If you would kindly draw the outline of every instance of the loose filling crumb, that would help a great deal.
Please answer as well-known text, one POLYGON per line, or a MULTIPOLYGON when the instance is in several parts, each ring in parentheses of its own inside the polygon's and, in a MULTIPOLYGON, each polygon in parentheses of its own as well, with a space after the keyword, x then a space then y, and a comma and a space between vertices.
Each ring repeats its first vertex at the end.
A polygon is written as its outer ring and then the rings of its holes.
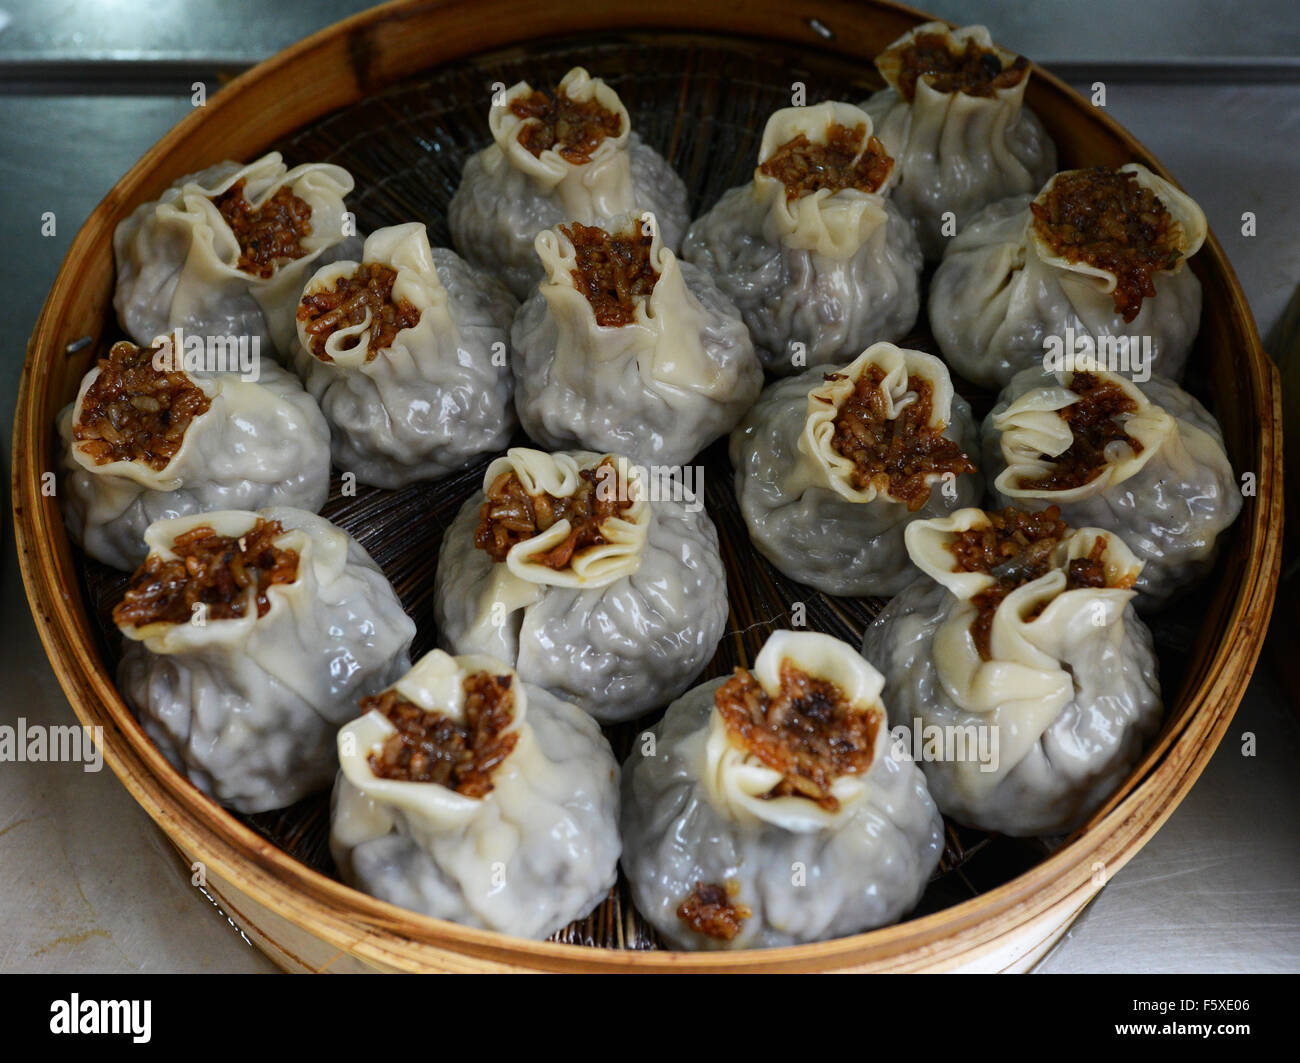
POLYGON ((1058 412, 1070 428, 1073 438, 1070 448, 1054 459, 1044 454, 1044 460, 1054 461, 1050 471, 1038 478, 1021 478, 1019 488, 1029 490, 1067 490, 1083 486, 1098 476, 1106 464, 1106 446, 1120 439, 1136 454, 1141 453, 1143 445, 1125 431, 1126 417, 1138 411, 1138 403, 1115 383, 1091 373, 1081 372, 1073 376, 1069 389, 1080 398, 1058 412))
POLYGON ((724 885, 697 881, 694 890, 677 908, 677 917, 696 933, 719 940, 731 941, 741 932, 743 922, 753 914, 748 906, 738 902, 739 884, 731 879, 724 885))
MULTIPOLYGON (((933 384, 915 375, 908 378, 908 390, 916 397, 891 419, 886 414, 886 395, 882 386, 886 373, 878 366, 869 366, 856 383, 854 390, 841 405, 835 419, 831 447, 839 454, 855 463, 849 481, 859 491, 871 486, 908 506, 912 512, 922 507, 929 498, 932 482, 946 473, 973 473, 976 467, 956 443, 943 435, 943 428, 930 424, 933 411, 933 384)), ((840 374, 826 374, 826 381, 842 379, 840 374)))
POLYGON ((634 233, 611 234, 602 229, 575 222, 559 228, 575 247, 576 267, 571 273, 576 288, 591 305, 597 324, 608 327, 620 327, 634 321, 637 298, 649 298, 660 276, 651 263, 652 235, 639 220, 634 233))
POLYGON ((465 677, 462 684, 464 695, 464 720, 455 720, 440 712, 425 709, 402 699, 395 689, 361 699, 362 712, 378 711, 398 730, 387 738, 379 752, 369 754, 368 763, 376 777, 407 782, 436 783, 471 798, 482 798, 494 789, 493 773, 515 748, 519 732, 508 730, 512 724, 514 699, 511 676, 480 672, 465 677))
POLYGON ((1031 204, 1036 231, 1053 253, 1073 263, 1082 263, 1113 273, 1118 279, 1113 294, 1115 310, 1129 323, 1138 315, 1144 299, 1155 297, 1154 274, 1173 269, 1181 257, 1181 230, 1164 204, 1151 190, 1140 185, 1132 172, 1098 168, 1059 173, 1050 190, 1031 204))
POLYGON ((775 150, 760 166, 760 172, 781 182, 786 190, 787 201, 793 201, 822 189, 828 189, 833 193, 850 188, 874 193, 887 179, 895 163, 875 136, 867 137, 865 123, 852 128, 836 123, 829 130, 825 144, 812 143, 802 132, 775 150))
POLYGON ((780 690, 775 697, 770 696, 750 672, 740 669, 715 692, 715 705, 734 744, 757 757, 765 765, 784 776, 763 798, 798 796, 808 798, 827 811, 837 811, 840 803, 829 791, 838 777, 866 772, 872 764, 875 737, 880 722, 876 711, 859 711, 850 704, 837 684, 806 674, 788 661, 782 661, 779 671, 780 690))
POLYGON ((211 621, 245 616, 249 587, 255 588, 254 598, 258 617, 265 615, 271 606, 265 591, 272 585, 292 583, 298 576, 299 554, 294 550, 274 546, 275 540, 285 533, 280 522, 259 519, 251 529, 238 537, 221 536, 206 524, 194 528, 173 540, 172 551, 178 556, 169 560, 152 553, 133 575, 122 602, 114 609, 113 618, 118 627, 141 626, 152 623, 189 623, 196 617, 196 606, 205 606, 204 618, 211 621))
POLYGON ((533 556, 530 561, 558 570, 566 568, 577 551, 607 542, 601 530, 606 521, 620 516, 632 503, 625 490, 618 490, 617 471, 612 460, 607 458, 596 467, 579 471, 579 483, 573 495, 559 498, 546 492, 530 495, 514 471, 501 473, 488 488, 475 535, 475 546, 488 552, 494 562, 503 562, 513 547, 542 533, 561 520, 570 521, 570 533, 563 541, 545 553, 533 556))
POLYGON ((235 268, 263 279, 271 277, 277 267, 287 261, 303 257, 307 252, 300 242, 312 233, 311 217, 312 209, 307 202, 282 185, 262 206, 254 210, 245 196, 245 179, 240 178, 227 191, 211 198, 234 235, 241 252, 235 268))
POLYGON ((997 53, 982 47, 969 38, 961 52, 953 53, 945 36, 937 33, 920 34, 900 48, 892 51, 891 58, 900 64, 897 80, 900 96, 909 102, 914 99, 918 80, 924 78, 935 91, 942 93, 960 92, 970 96, 991 97, 998 90, 1015 86, 1023 80, 1030 65, 1025 57, 1017 56, 1011 64, 1005 66, 997 53))
POLYGON ((530 94, 516 98, 510 104, 511 112, 520 119, 538 119, 523 126, 518 135, 518 142, 535 157, 547 150, 554 150, 572 164, 586 164, 603 140, 622 134, 622 120, 619 114, 604 107, 594 98, 585 102, 575 101, 558 89, 554 95, 535 89, 530 94))
POLYGON ((212 402, 184 371, 162 371, 152 365, 157 348, 142 348, 123 340, 113 345, 107 358, 98 360, 99 374, 87 390, 72 434, 82 452, 100 465, 115 461, 140 461, 156 471, 164 469, 180 448, 192 420, 208 411, 212 402))
MULTIPOLYGON (((370 312, 370 335, 365 360, 370 363, 383 348, 390 347, 399 331, 417 326, 421 316, 421 311, 407 300, 394 300, 392 290, 398 273, 392 267, 377 263, 363 263, 349 276, 340 277, 331 289, 303 295, 297 311, 298 320, 304 322, 311 353, 321 361, 333 362, 325 347, 329 339, 338 330, 363 323, 370 312)), ((354 335, 343 344, 348 350, 356 346, 360 338, 354 335)))

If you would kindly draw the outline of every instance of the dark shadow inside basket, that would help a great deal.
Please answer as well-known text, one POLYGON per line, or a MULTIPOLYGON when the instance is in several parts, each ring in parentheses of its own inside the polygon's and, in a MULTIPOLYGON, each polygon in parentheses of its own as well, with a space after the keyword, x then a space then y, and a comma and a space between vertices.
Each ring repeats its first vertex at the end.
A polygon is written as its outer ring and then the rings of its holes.
MULTIPOLYGON (((711 206, 726 189, 749 180, 766 117, 790 102, 794 83, 806 85, 806 103, 837 98, 857 103, 881 84, 873 68, 836 57, 765 42, 680 34, 574 37, 494 52, 448 64, 324 117, 275 145, 290 165, 320 160, 344 165, 356 179, 357 191, 348 199, 362 232, 410 220, 424 221, 434 245, 451 246, 445 213, 466 159, 489 142, 486 117, 493 88, 525 79, 550 88, 574 65, 584 66, 618 90, 641 137, 666 156, 689 187, 692 218, 711 206)), ((884 603, 880 600, 832 598, 785 578, 753 549, 736 503, 724 440, 702 453, 707 510, 717 526, 727 571, 731 611, 728 629, 702 680, 750 663, 772 629, 791 626, 791 608, 803 602, 807 627, 860 645, 862 632, 884 603)), ((393 492, 361 486, 354 497, 342 497, 337 475, 324 514, 353 534, 382 566, 418 627, 414 657, 434 647, 433 577, 443 530, 482 480, 486 459, 460 474, 393 492)), ((992 836, 948 823, 946 853, 915 914, 934 913, 1008 882, 1048 856, 1061 842, 992 836)), ((328 793, 277 812, 239 818, 310 868, 335 875, 328 847, 328 793)), ((658 948, 655 933, 636 915, 622 878, 601 908, 557 934, 555 940, 603 947, 658 948)), ((1200 615, 1172 609, 1153 621, 1166 704, 1172 705, 1185 682, 1200 615)), ((97 624, 104 661, 114 670, 121 651, 109 612, 120 599, 127 576, 87 559, 83 565, 86 599, 97 624)), ((1209 405, 1206 347, 1203 339, 1194 350, 1186 386, 1209 405)), ((606 730, 617 755, 623 759, 650 717, 606 730)), ((938 353, 924 317, 902 345, 938 353)), ((993 397, 956 381, 980 418, 991 408, 993 397)), ((1102 161, 1080 158, 1059 140, 1061 169, 1102 161)), ((1170 711, 1165 729, 1177 721, 1170 711)))

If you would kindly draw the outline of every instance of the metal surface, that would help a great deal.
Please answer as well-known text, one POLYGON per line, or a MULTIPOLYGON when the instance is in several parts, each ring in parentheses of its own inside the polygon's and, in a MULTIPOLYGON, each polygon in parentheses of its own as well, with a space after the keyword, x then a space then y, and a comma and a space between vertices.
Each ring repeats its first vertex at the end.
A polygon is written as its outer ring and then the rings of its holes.
MULTIPOLYGON (((189 107, 188 66, 246 63, 361 5, 330 0, 330 3, 265 5, 244 0, 112 4, 36 3, 8 6, 16 18, 0 35, 0 184, 5 188, 0 349, 0 446, 7 452, 22 351, 42 301, 76 228, 115 179, 189 107), (91 58, 132 59, 130 84, 100 82, 99 95, 36 95, 68 91, 86 82, 102 67, 75 65, 91 58), (41 77, 24 83, 27 95, 6 94, 5 63, 40 61, 41 77), (76 77, 60 83, 46 62, 54 58, 76 77), (55 235, 41 236, 43 212, 54 211, 55 235), (133 9, 150 11, 148 25, 130 16, 133 9), (169 66, 136 66, 136 62, 167 58, 169 66)), ((1300 132, 1300 82, 1180 84, 1121 79, 1113 63, 1132 40, 1155 39, 1153 57, 1178 62, 1194 56, 1250 55, 1272 62, 1296 54, 1292 3, 1235 4, 1226 26, 1222 4, 1070 5, 936 2, 931 7, 960 21, 988 21, 1001 40, 1051 64, 1055 56, 1071 58, 1071 71, 1090 57, 1107 60, 1098 75, 1082 72, 1081 88, 1105 79, 1110 112, 1143 140, 1200 201, 1240 276, 1264 333, 1300 282, 1300 161, 1293 150, 1300 132), (1258 235, 1241 235, 1243 212, 1255 213, 1258 235), (1193 13, 1215 6, 1213 20, 1193 13)), ((1112 881, 1039 969, 1040 971, 1300 970, 1300 723, 1268 663, 1261 664, 1228 734, 1203 777, 1160 834, 1112 881)), ((0 764, 0 971, 270 971, 271 964, 234 931, 205 893, 177 873, 175 853, 109 772, 85 773, 80 765, 0 764)), ((0 724, 75 721, 39 647, 15 564, 12 530, 5 521, 4 570, 0 571, 0 724)))

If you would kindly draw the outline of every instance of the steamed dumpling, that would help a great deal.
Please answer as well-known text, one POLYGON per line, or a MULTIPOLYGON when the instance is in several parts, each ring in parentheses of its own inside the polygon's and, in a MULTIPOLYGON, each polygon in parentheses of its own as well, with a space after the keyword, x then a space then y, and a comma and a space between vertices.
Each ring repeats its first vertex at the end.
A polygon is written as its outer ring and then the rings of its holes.
POLYGON ((685 185, 664 159, 632 130, 628 111, 612 88, 580 67, 571 69, 552 94, 521 81, 495 98, 488 118, 494 143, 470 158, 448 210, 448 222, 457 249, 474 265, 487 268, 523 300, 542 278, 544 272, 533 251, 536 234, 569 221, 595 226, 640 209, 657 216, 665 245, 676 251, 689 219, 685 185))
POLYGON ((861 104, 899 170, 893 201, 913 225, 926 260, 938 260, 954 231, 963 231, 978 211, 993 201, 1039 188, 1056 167, 1056 148, 1035 114, 1023 102, 1030 75, 1028 61, 996 46, 983 25, 953 29, 938 21, 919 25, 893 43, 875 61, 888 86, 861 104), (946 228, 944 215, 950 213, 952 228, 946 228))
POLYGON ((1017 196, 989 205, 952 240, 930 287, 929 316, 939 348, 953 369, 974 383, 989 387, 1004 386, 1017 371, 1033 366, 1055 368, 1078 349, 1099 355, 1107 366, 1140 376, 1151 371, 1179 381, 1199 328, 1202 294, 1199 280, 1185 263, 1200 247, 1207 233, 1205 215, 1191 198, 1135 162, 1114 170, 1101 168, 1060 172, 1036 195, 1017 196))
POLYGON ((893 595, 919 575, 907 562, 902 533, 911 521, 943 514, 979 500, 984 484, 972 460, 978 453, 978 436, 967 401, 955 394, 945 365, 932 355, 877 342, 846 367, 822 367, 771 385, 730 439, 738 503, 755 547, 787 576, 834 595, 893 595))
POLYGON ((895 598, 866 633, 862 654, 880 667, 889 695, 890 722, 913 731, 913 745, 928 750, 921 759, 931 792, 943 813, 968 826, 1018 836, 1061 834, 1074 829, 1121 784, 1158 728, 1163 711, 1151 635, 1131 607, 1141 563, 1115 534, 1098 528, 1069 529, 1055 510, 1034 514, 966 509, 942 518, 915 522, 906 531, 910 559, 928 575, 895 598))
POLYGON ((248 814, 283 807, 329 785, 336 771, 336 728, 354 716, 357 699, 381 689, 405 671, 415 628, 387 580, 359 543, 325 519, 286 507, 257 511, 216 511, 156 522, 146 532, 149 553, 113 614, 126 644, 118 670, 118 686, 152 741, 197 787, 224 805, 248 814))
POLYGON ((64 478, 60 497, 70 536, 97 560, 130 572, 145 556, 144 532, 154 521, 214 509, 284 505, 317 512, 328 498, 330 472, 329 429, 317 405, 294 377, 266 358, 245 362, 246 372, 203 372, 203 357, 212 349, 198 337, 176 333, 152 349, 121 341, 83 377, 76 399, 58 417, 64 478))
POLYGON ((513 385, 508 356, 508 335, 517 304, 503 286, 447 249, 430 249, 424 225, 412 223, 376 230, 366 239, 360 264, 346 259, 320 268, 306 285, 297 313, 297 332, 292 364, 331 424, 334 465, 355 473, 358 482, 389 488, 438 477, 465 466, 479 455, 504 449, 517 423, 512 401, 513 385))
POLYGON ((942 853, 942 822, 923 777, 902 746, 890 741, 881 675, 846 644, 822 634, 781 631, 770 636, 751 669, 700 685, 670 705, 662 721, 640 737, 623 770, 623 864, 637 909, 673 947, 687 949, 731 949, 787 946, 849 935, 895 922, 916 905, 942 853))
POLYGON ((177 180, 158 200, 144 203, 119 225, 113 237, 118 276, 113 301, 123 328, 136 342, 145 345, 176 328, 209 335, 254 336, 279 351, 287 351, 293 338, 295 307, 304 282, 312 271, 355 245, 353 221, 343 202, 355 185, 350 174, 340 166, 315 163, 289 169, 276 151, 246 165, 228 161, 177 180))
POLYGON ((612 221, 608 230, 575 224, 540 233, 536 247, 548 278, 522 307, 512 329, 517 410, 526 433, 551 450, 573 447, 618 452, 647 465, 674 466, 686 463, 712 441, 730 431, 757 397, 762 385, 762 370, 740 314, 704 271, 677 259, 661 238, 653 215, 612 221))
POLYGON ((1137 385, 1118 374, 1101 371, 1047 375, 1031 369, 1014 376, 983 426, 985 461, 998 504, 1033 511, 1056 505, 1067 522, 1109 529, 1119 535, 1144 563, 1137 584, 1139 610, 1157 608, 1207 573, 1217 555, 1220 536, 1238 517, 1243 500, 1216 421, 1195 398, 1159 375, 1137 385))
POLYGON ((595 721, 576 708, 523 681, 504 662, 476 656, 453 657, 435 649, 389 689, 361 701, 363 715, 338 732, 339 773, 331 811, 330 847, 344 880, 381 899, 430 916, 521 937, 544 938, 591 911, 614 885, 619 854, 617 764, 595 721))
POLYGON ((523 680, 577 705, 604 723, 629 719, 661 707, 684 690, 711 658, 723 632, 728 612, 725 577, 715 530, 700 500, 674 479, 655 480, 622 457, 583 452, 549 454, 516 447, 487 467, 482 492, 470 497, 444 536, 435 579, 435 609, 441 642, 454 653, 490 655, 512 664, 523 680))
POLYGON ((708 271, 740 310, 767 369, 780 375, 852 357, 873 341, 900 339, 912 329, 918 315, 921 254, 909 226, 888 197, 896 174, 893 160, 872 133, 872 118, 851 104, 828 102, 814 106, 783 109, 768 118, 752 183, 732 189, 691 227, 683 243, 682 257, 708 271))

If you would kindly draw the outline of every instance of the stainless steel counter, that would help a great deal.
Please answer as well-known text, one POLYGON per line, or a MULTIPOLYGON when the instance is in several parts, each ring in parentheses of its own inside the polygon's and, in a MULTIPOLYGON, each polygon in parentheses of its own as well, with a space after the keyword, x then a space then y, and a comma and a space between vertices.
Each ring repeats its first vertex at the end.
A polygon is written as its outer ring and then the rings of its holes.
MULTIPOLYGON (((13 410, 25 343, 55 272, 77 228, 108 188, 188 107, 187 71, 235 69, 362 5, 343 1, 273 5, 247 0, 157 0, 105 5, 47 2, 5 6, 14 18, 0 34, 0 181, 6 200, 0 219, 0 291, 0 443, 7 470, 13 410), (42 212, 56 212, 57 234, 41 237, 42 212)), ((1109 110, 1165 162, 1203 207, 1241 278, 1264 333, 1300 282, 1300 159, 1294 146, 1300 142, 1300 30, 1293 3, 1264 0, 1230 5, 1202 3, 1072 4, 944 1, 929 6, 956 21, 987 21, 1001 40, 1049 64, 1059 59, 1080 83, 1107 80, 1109 110), (1206 58, 1213 61, 1213 79, 1171 80, 1206 58), (1248 209, 1258 216, 1258 236, 1242 237, 1239 216, 1248 209)), ((1222 747, 1193 791, 1149 845, 1106 888, 1039 970, 1046 971, 1300 971, 1300 722, 1265 655, 1222 747), (1246 733, 1255 735, 1255 757, 1241 753, 1246 733)), ((110 772, 85 773, 80 765, 0 764, 0 971, 270 971, 272 967, 181 874, 169 845, 110 772)), ((70 724, 75 719, 52 675, 27 611, 6 512, 0 593, 0 723, 70 724)))

